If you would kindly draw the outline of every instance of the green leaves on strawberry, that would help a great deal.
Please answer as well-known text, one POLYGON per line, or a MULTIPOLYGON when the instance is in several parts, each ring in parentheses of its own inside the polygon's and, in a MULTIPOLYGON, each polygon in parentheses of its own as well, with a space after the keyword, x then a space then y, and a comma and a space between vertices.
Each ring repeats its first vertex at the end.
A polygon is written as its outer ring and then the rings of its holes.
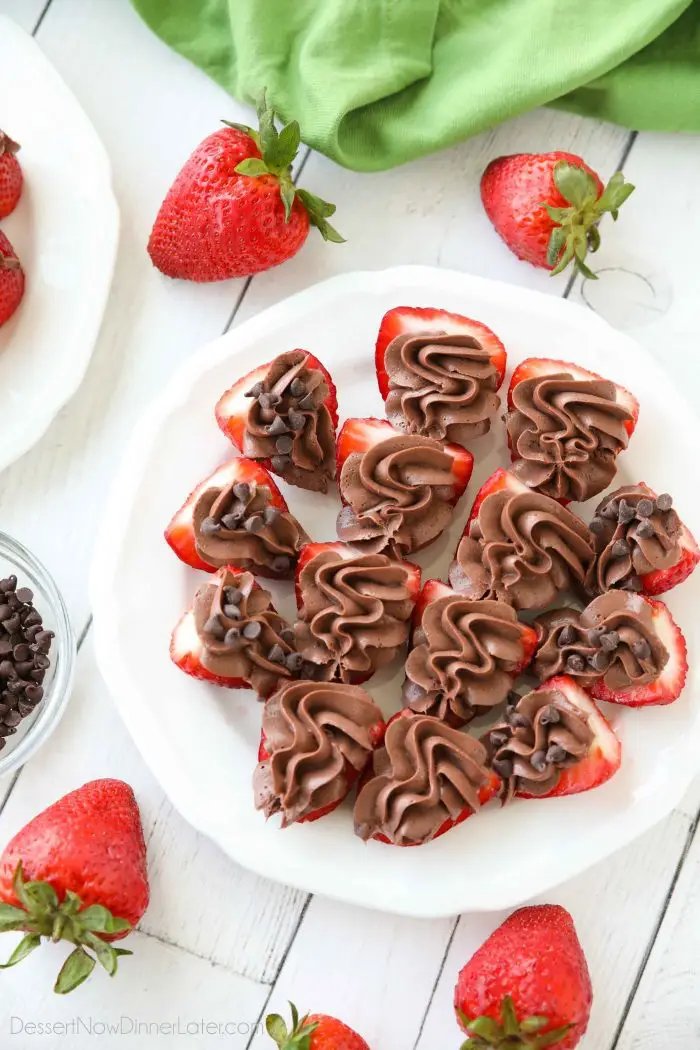
POLYGON ((256 105, 259 124, 258 132, 245 125, 223 121, 228 126, 243 132, 251 137, 261 153, 261 158, 250 157, 243 160, 235 167, 236 173, 256 178, 268 175, 278 178, 280 195, 284 207, 285 221, 289 222, 294 201, 297 197, 306 210, 311 224, 318 229, 324 240, 344 244, 344 239, 327 220, 335 213, 336 207, 307 191, 296 187, 292 178, 292 164, 296 156, 301 140, 300 126, 296 120, 291 122, 278 131, 276 126, 274 110, 268 104, 264 90, 256 105))
POLYGON ((512 998, 506 995, 501 1006, 501 1023, 486 1015, 471 1020, 461 1013, 461 1018, 463 1026, 469 1034, 469 1038, 462 1044, 461 1050, 488 1050, 493 1047, 499 1050, 544 1050, 548 1047, 554 1047, 561 1042, 573 1026, 568 1024, 543 1034, 543 1030, 549 1026, 549 1018, 542 1016, 534 1015, 519 1021, 512 998))
POLYGON ((106 908, 96 903, 84 908, 80 895, 68 890, 61 904, 53 887, 48 882, 25 881, 21 861, 15 871, 12 886, 20 907, 0 902, 0 932, 24 931, 25 935, 1 969, 6 969, 19 963, 41 944, 42 937, 55 942, 65 940, 76 946, 61 968, 53 991, 64 995, 75 989, 89 977, 98 961, 111 977, 117 972, 118 957, 133 954, 125 949, 115 948, 104 940, 104 936, 123 935, 131 930, 131 924, 124 919, 116 917, 106 908))
POLYGON ((286 1023, 279 1014, 269 1014, 266 1019, 266 1031, 280 1050, 309 1050, 310 1046, 311 1035, 319 1026, 319 1022, 308 1022, 308 1014, 300 1019, 296 1006, 290 1002, 289 1004, 292 1016, 292 1026, 289 1030, 286 1023))
POLYGON ((597 252, 601 242, 598 224, 605 213, 611 214, 613 220, 617 220, 620 208, 636 188, 626 181, 621 171, 614 173, 601 195, 598 182, 585 168, 560 159, 553 167, 553 182, 567 206, 557 207, 546 201, 540 203, 554 223, 547 249, 547 261, 553 275, 560 274, 572 261, 575 269, 588 279, 598 279, 586 264, 587 252, 597 252))

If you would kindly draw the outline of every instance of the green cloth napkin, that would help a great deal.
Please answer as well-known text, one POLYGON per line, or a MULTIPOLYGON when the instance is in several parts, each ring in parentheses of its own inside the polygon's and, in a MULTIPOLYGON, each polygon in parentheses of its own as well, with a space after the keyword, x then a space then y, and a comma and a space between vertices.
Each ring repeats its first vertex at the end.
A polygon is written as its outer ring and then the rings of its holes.
POLYGON ((251 103, 266 86, 269 99, 284 120, 299 119, 303 140, 344 166, 359 170, 382 170, 453 144, 524 111, 546 103, 642 129, 700 130, 700 0, 131 0, 146 22, 171 46, 198 65, 235 97, 251 103))

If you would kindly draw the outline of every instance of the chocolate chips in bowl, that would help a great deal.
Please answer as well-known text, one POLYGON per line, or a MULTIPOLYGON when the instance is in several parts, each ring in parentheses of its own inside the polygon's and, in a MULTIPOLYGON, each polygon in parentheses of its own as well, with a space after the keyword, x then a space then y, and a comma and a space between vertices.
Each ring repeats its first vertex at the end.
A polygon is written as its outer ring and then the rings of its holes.
POLYGON ((69 697, 75 669, 76 644, 63 600, 52 578, 44 567, 25 547, 0 531, 0 776, 22 765, 48 737, 58 723, 69 697))

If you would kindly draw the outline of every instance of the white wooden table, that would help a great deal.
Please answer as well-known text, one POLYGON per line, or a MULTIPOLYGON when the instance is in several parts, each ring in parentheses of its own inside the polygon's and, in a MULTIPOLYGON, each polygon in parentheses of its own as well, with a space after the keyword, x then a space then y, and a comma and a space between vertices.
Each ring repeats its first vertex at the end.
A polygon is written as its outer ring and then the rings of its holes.
MULTIPOLYGON (((0 844, 50 801, 92 777, 112 774, 132 783, 141 805, 148 844, 153 903, 132 942, 137 957, 125 960, 116 981, 98 973, 76 994, 63 1000, 49 991, 63 950, 45 948, 19 968, 0 974, 0 1047, 28 1047, 263 1047, 271 1044, 258 1026, 261 1015, 293 998, 300 1006, 338 1014, 362 1032, 374 1050, 449 1050, 461 1043, 450 1006, 456 972, 502 916, 469 916, 428 922, 369 913, 270 883, 237 867, 174 813, 119 720, 93 662, 87 580, 92 541, 120 449, 138 415, 172 370, 199 345, 279 299, 335 272, 415 262, 461 269, 588 301, 590 307, 630 332, 662 360, 700 408, 696 251, 700 238, 699 137, 630 133, 618 128, 543 109, 454 149, 385 174, 356 175, 309 151, 302 157, 305 186, 338 205, 337 222, 348 244, 328 247, 312 235, 300 255, 282 268, 256 278, 202 287, 167 281, 153 270, 144 247, 163 193, 191 149, 225 117, 240 120, 246 111, 152 36, 124 0, 0 0, 0 9, 32 32, 91 117, 111 157, 123 223, 115 285, 85 385, 38 446, 0 477, 1 523, 47 562, 66 598, 81 645, 76 690, 62 725, 44 750, 0 789, 0 844), (579 152, 606 178, 620 165, 637 188, 616 228, 608 223, 597 265, 610 268, 605 280, 585 288, 517 262, 494 235, 478 202, 478 177, 487 161, 500 153, 557 149, 579 152), (31 1036, 26 1025, 65 1022, 67 1035, 31 1036)), ((547 896, 571 909, 589 958, 596 1002, 583 1050, 689 1050, 700 1045, 700 890, 699 790, 694 790, 667 820, 615 857, 547 896)))

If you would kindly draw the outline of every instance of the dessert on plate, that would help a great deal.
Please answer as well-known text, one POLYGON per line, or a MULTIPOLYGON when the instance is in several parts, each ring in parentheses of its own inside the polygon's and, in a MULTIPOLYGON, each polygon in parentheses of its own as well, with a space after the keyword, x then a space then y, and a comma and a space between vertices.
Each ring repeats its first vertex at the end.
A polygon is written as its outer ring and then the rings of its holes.
POLYGON ((478 493, 449 572, 449 580, 453 589, 474 600, 493 599, 509 603, 517 610, 540 609, 557 600, 563 591, 586 597, 593 589, 595 562, 593 538, 588 528, 576 515, 548 496, 530 489, 511 472, 499 468, 484 484, 478 493))
POLYGON ((403 692, 404 703, 414 711, 435 716, 458 728, 504 701, 512 687, 516 676, 529 665, 537 643, 537 636, 532 628, 518 621, 515 610, 505 603, 491 600, 473 601, 454 591, 439 580, 426 581, 419 597, 415 615, 416 625, 406 665, 406 680, 403 692))
POLYGON ((487 767, 487 751, 479 741, 433 717, 416 713, 406 708, 388 721, 383 744, 373 752, 371 765, 360 786, 354 809, 355 832, 364 840, 372 839, 398 846, 418 846, 442 835, 471 816, 498 791, 499 780, 487 767))
POLYGON ((296 518, 289 512, 287 504, 268 472, 257 462, 244 458, 237 458, 223 464, 197 486, 171 520, 165 532, 165 539, 181 560, 192 567, 210 572, 224 565, 252 571, 261 576, 273 578, 291 578, 302 546, 308 542, 308 536, 296 518))
POLYGON ((528 358, 514 370, 508 392, 507 434, 513 460, 512 470, 523 483, 555 499, 565 501, 584 501, 604 490, 614 479, 617 455, 626 448, 637 421, 639 409, 638 401, 626 389, 574 364, 550 359, 528 358))
POLYGON ((367 765, 373 750, 381 741, 385 728, 381 711, 372 699, 361 687, 342 683, 299 681, 281 683, 276 692, 267 700, 263 709, 259 760, 253 776, 255 807, 269 817, 280 812, 283 828, 293 823, 313 821, 329 813, 340 805, 367 765))
POLYGON ((444 443, 435 439, 401 432, 384 420, 351 418, 346 420, 339 434, 337 455, 340 494, 344 506, 338 517, 337 528, 339 538, 368 553, 384 552, 393 557, 402 558, 426 546, 438 537, 451 521, 455 504, 464 492, 473 468, 473 455, 458 445, 444 443))
POLYGON ((579 793, 601 785, 612 777, 621 764, 621 745, 612 728, 588 694, 570 676, 554 676, 537 689, 521 697, 516 694, 510 696, 504 719, 485 734, 483 741, 488 751, 490 765, 503 781, 502 796, 504 803, 516 796, 526 798, 546 798, 579 793))
POLYGON ((231 688, 251 688, 262 698, 269 696, 281 680, 313 676, 316 670, 312 665, 304 666, 304 660, 296 650, 294 629, 273 609, 270 593, 259 587, 251 574, 225 565, 201 585, 195 595, 192 608, 183 615, 172 635, 170 652, 173 662, 191 676, 231 688))
POLYGON ((383 554, 361 553, 342 543, 309 544, 302 549, 297 569, 296 584, 299 620, 295 626, 298 649, 304 659, 321 668, 324 679, 361 683, 392 659, 408 639, 412 612, 420 589, 420 568, 411 563, 394 560, 383 554))
POLYGON ((279 355, 272 361, 260 366, 239 380, 220 398, 215 411, 218 424, 222 430, 246 457, 262 461, 265 467, 292 485, 311 490, 325 492, 335 473, 335 431, 337 424, 337 404, 335 388, 330 375, 318 359, 304 350, 296 349, 279 355))
POLYGON ((397 429, 459 444, 488 432, 501 404, 497 392, 503 380, 506 364, 506 351, 498 337, 486 326, 463 316, 431 308, 397 307, 388 311, 382 319, 376 345, 375 360, 379 388, 385 402, 387 418, 397 429))
POLYGON ((674 509, 672 497, 667 493, 657 494, 644 483, 623 486, 605 496, 597 507, 590 525, 594 538, 597 556, 596 583, 599 591, 617 588, 640 592, 650 596, 662 594, 683 581, 691 574, 700 559, 700 551, 694 538, 674 509))

